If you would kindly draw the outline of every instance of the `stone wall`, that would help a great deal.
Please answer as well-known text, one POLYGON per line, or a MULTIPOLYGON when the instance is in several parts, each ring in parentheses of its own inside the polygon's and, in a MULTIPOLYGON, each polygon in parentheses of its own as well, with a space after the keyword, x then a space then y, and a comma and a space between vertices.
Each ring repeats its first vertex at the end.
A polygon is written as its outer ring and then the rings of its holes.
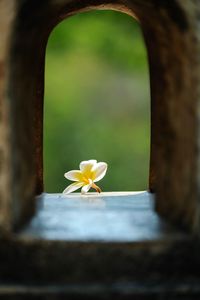
POLYGON ((151 124, 151 148, 150 189, 156 193, 156 211, 167 219, 199 234, 199 194, 200 186, 199 133, 200 61, 199 56, 200 44, 199 21, 200 9, 198 0, 173 0, 169 1, 155 0, 133 0, 129 1, 121 0, 82 0, 50 0, 46 1, 24 0, 1 0, 0 5, 0 90, 1 112, 0 134, 1 138, 0 157, 0 226, 5 229, 17 228, 29 219, 34 213, 35 202, 34 195, 42 192, 43 188, 42 152, 43 134, 43 109, 44 65, 45 49, 48 37, 52 29, 62 20, 78 12, 95 9, 113 9, 127 13, 139 20, 144 34, 149 60, 151 88, 151 107, 152 111, 151 124))

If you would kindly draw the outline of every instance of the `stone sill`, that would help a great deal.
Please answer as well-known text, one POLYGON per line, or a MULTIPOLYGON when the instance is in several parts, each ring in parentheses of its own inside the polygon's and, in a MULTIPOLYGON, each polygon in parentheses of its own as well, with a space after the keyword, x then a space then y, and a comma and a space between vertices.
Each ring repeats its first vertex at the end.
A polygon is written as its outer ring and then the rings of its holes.
POLYGON ((94 241, 105 242, 135 242, 156 241, 168 238, 173 239, 180 238, 180 232, 165 223, 153 210, 154 202, 153 195, 147 192, 108 192, 99 194, 95 193, 90 193, 83 195, 76 193, 68 195, 58 194, 43 194, 38 197, 38 210, 35 216, 27 227, 21 232, 20 236, 24 238, 29 238, 53 240, 75 241, 88 242, 94 241))
POLYGON ((0 239, 0 279, 2 284, 30 286, 79 286, 83 287, 101 285, 103 289, 111 285, 115 287, 126 283, 131 284, 131 288, 136 292, 135 286, 146 286, 150 293, 151 286, 158 287, 162 290, 170 286, 172 290, 178 288, 182 294, 182 283, 187 291, 196 286, 196 281, 200 276, 199 241, 175 229, 167 224, 157 216, 153 209, 154 203, 153 196, 147 192, 114 193, 90 194, 83 196, 76 194, 65 196, 58 194, 43 194, 38 199, 38 211, 30 223, 20 232, 10 237, 0 239))

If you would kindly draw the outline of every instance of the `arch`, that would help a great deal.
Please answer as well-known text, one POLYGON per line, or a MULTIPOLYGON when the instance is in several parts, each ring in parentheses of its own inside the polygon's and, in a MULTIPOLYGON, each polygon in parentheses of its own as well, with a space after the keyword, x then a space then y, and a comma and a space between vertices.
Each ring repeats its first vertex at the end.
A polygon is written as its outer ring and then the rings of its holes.
POLYGON ((175 0, 169 2, 154 0, 148 1, 142 0, 122 1, 116 0, 85 0, 81 1, 55 0, 42 2, 31 0, 18 3, 11 39, 11 50, 9 56, 9 70, 8 89, 10 108, 11 146, 16 153, 11 157, 13 170, 11 178, 12 192, 12 201, 20 203, 16 210, 14 224, 22 223, 34 212, 35 202, 32 195, 42 192, 43 188, 42 160, 43 126, 43 108, 44 62, 46 45, 49 34, 55 25, 65 18, 82 11, 97 9, 109 9, 118 10, 137 18, 141 25, 147 47, 150 70, 151 98, 151 144, 150 189, 156 192, 156 208, 158 212, 174 222, 177 222, 196 231, 199 226, 199 210, 196 210, 197 200, 199 196, 198 169, 198 145, 197 134, 199 86, 199 62, 198 57, 199 45, 197 41, 197 29, 196 16, 197 4, 181 3, 175 0))

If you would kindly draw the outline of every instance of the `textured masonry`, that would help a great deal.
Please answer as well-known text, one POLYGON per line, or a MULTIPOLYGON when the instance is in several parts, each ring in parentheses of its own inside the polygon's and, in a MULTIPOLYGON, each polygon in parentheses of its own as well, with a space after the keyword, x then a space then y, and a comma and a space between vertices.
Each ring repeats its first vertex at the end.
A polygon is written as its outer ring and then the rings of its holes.
POLYGON ((200 116, 200 8, 199 0, 173 0, 169 1, 157 0, 70 0, 48 0, 44 1, 28 0, 0 0, 0 101, 1 105, 0 120, 0 134, 1 138, 0 153, 0 227, 8 231, 19 226, 28 220, 34 213, 35 201, 34 196, 43 191, 42 150, 44 70, 45 49, 48 37, 53 28, 62 20, 78 12, 95 9, 111 9, 118 10, 133 16, 140 22, 146 43, 149 61, 151 90, 151 151, 150 174, 150 189, 156 193, 156 210, 167 219, 184 226, 198 234, 200 230, 200 136, 199 132, 200 116))

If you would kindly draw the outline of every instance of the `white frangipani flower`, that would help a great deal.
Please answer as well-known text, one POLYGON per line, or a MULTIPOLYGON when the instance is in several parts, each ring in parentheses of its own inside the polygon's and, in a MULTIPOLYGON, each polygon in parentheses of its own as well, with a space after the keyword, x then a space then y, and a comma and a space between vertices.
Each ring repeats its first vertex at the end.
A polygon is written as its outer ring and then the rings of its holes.
POLYGON ((80 188, 82 187, 81 191, 82 195, 88 192, 90 188, 94 188, 100 194, 101 190, 95 183, 102 179, 105 175, 107 170, 107 164, 104 162, 98 162, 98 164, 96 160, 89 160, 87 161, 82 161, 80 164, 80 170, 73 170, 68 172, 64 174, 64 177, 68 179, 69 180, 74 181, 76 182, 72 184, 67 187, 63 192, 64 194, 68 194, 75 191, 80 188))

